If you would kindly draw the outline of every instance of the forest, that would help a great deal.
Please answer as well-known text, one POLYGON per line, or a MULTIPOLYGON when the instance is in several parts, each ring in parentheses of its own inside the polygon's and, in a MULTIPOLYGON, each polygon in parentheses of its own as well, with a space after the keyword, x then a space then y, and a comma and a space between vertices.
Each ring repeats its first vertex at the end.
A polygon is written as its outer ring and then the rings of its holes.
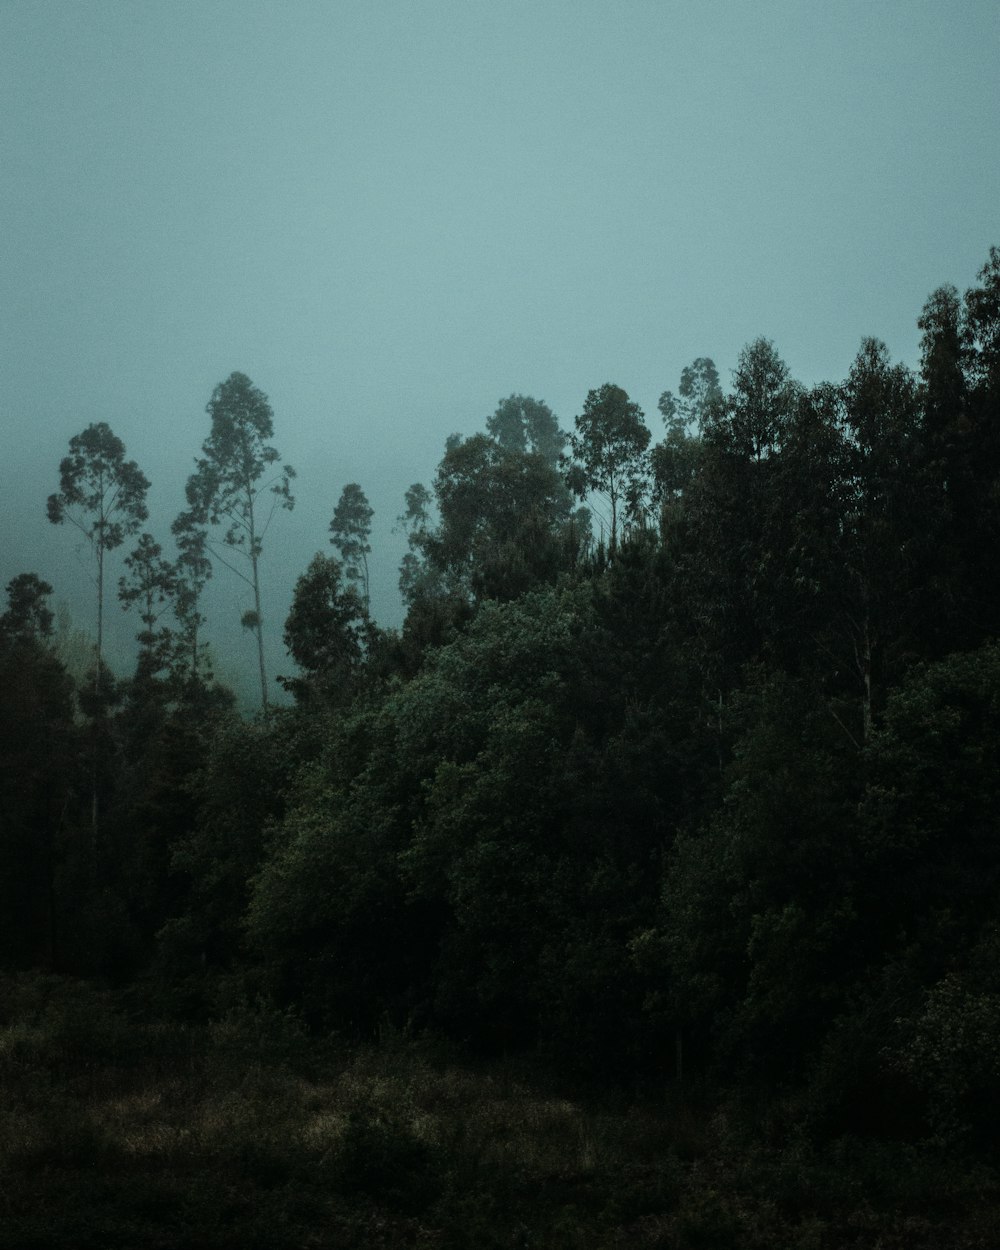
POLYGON ((286 704, 269 699, 257 567, 295 494, 266 395, 242 372, 219 383, 208 404, 209 429, 169 536, 145 531, 147 478, 106 423, 73 437, 46 514, 84 538, 94 559, 96 640, 85 671, 56 647, 52 587, 28 570, 10 581, 0 627, 0 1065, 6 1094, 0 1138, 0 1246, 785 1247, 993 1247, 1000 1220, 1000 476, 1000 249, 992 248, 973 289, 938 288, 922 307, 919 368, 893 363, 880 340, 865 337, 845 380, 807 388, 794 380, 773 342, 760 338, 744 348, 727 390, 708 356, 691 362, 651 423, 619 384, 596 385, 567 430, 544 403, 519 394, 503 399, 480 433, 449 438, 432 484, 414 483, 401 504, 403 626, 383 629, 368 609, 372 511, 361 484, 347 484, 284 620, 286 704), (258 643, 261 709, 248 716, 213 674, 202 593, 210 576, 238 576, 258 599, 242 622, 258 643), (117 600, 137 623, 135 671, 114 673, 102 656, 105 615, 117 600))

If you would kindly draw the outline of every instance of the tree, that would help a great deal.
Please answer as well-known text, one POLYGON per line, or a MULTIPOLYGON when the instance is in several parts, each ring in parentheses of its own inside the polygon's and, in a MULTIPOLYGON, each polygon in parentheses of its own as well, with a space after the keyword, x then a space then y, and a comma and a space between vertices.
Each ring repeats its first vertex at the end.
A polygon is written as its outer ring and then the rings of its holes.
POLYGON ((370 609, 370 590, 368 556, 371 551, 370 541, 371 523, 374 513, 361 487, 356 483, 350 483, 344 487, 330 523, 331 542, 339 551, 343 562, 345 575, 349 580, 361 583, 364 610, 366 617, 370 609))
POLYGON ((93 424, 70 440, 70 454, 60 463, 60 491, 49 496, 47 507, 48 519, 56 525, 68 520, 77 527, 91 546, 97 565, 97 626, 95 683, 99 688, 102 670, 105 554, 121 545, 128 536, 136 532, 148 515, 145 499, 150 484, 134 461, 126 461, 124 444, 104 422, 93 424))
POLYGON ((709 358, 698 358, 682 371, 678 398, 668 390, 661 395, 658 405, 667 429, 666 439, 652 449, 651 457, 656 493, 664 509, 679 497, 690 484, 697 471, 702 445, 701 435, 710 418, 713 408, 722 401, 723 396, 714 362, 709 358))
POLYGON ((433 499, 430 491, 421 483, 412 483, 404 495, 405 511, 398 516, 395 531, 401 530, 406 533, 409 550, 404 554, 399 571, 399 589, 405 603, 410 605, 429 579, 433 580, 427 565, 425 548, 431 525, 431 510, 433 499))
POLYGON ((32 573, 22 573, 7 585, 8 609, 0 618, 0 966, 59 965, 57 874, 68 853, 79 855, 81 839, 66 839, 66 827, 72 823, 85 780, 80 774, 81 745, 74 719, 73 683, 51 645, 52 613, 45 602, 52 589, 32 573))
POLYGON ((887 349, 881 341, 866 337, 842 389, 846 444, 846 479, 847 511, 841 524, 843 566, 848 578, 840 614, 852 643, 855 667, 861 683, 863 733, 870 736, 874 712, 887 685, 896 675, 891 668, 912 633, 923 588, 918 556, 921 528, 933 522, 911 468, 918 430, 919 409, 915 379, 905 365, 891 365, 887 349))
POLYGON ((567 442, 567 437, 559 427, 555 416, 547 405, 530 397, 514 394, 500 402, 495 412, 487 421, 487 431, 505 449, 523 452, 530 451, 541 456, 552 466, 557 465, 567 442))
POLYGON ((211 419, 211 432, 202 447, 203 457, 196 461, 196 471, 187 482, 187 497, 193 525, 222 526, 221 547, 227 554, 223 555, 217 546, 212 553, 253 590, 254 607, 243 615, 244 626, 256 635, 263 709, 268 709, 268 693, 264 653, 259 571, 263 540, 278 506, 290 510, 295 504, 289 485, 295 474, 290 465, 278 465, 280 453, 266 442, 273 434, 273 413, 266 396, 244 374, 235 372, 215 389, 206 410, 211 419), (274 497, 267 515, 262 514, 265 491, 274 497), (249 570, 231 562, 235 555, 244 558, 249 570))
POLYGON ((702 357, 696 359, 683 369, 678 390, 679 399, 669 391, 664 391, 657 403, 669 430, 678 424, 686 433, 698 435, 706 423, 712 409, 723 397, 716 367, 712 358, 702 357))
POLYGON ((8 609, 0 618, 0 637, 6 640, 32 641, 37 642, 52 637, 54 616, 46 601, 52 593, 52 587, 33 573, 21 573, 7 584, 8 609))
POLYGON ((354 586, 344 587, 341 576, 342 566, 336 559, 317 553, 296 583, 291 610, 285 624, 284 639, 289 654, 306 675, 305 679, 279 678, 280 682, 300 699, 306 697, 317 687, 330 691, 345 684, 357 670, 364 656, 367 612, 354 586))
POLYGON ((801 388, 790 379, 789 371, 770 340, 759 338, 742 350, 734 376, 734 393, 726 402, 714 402, 706 410, 706 435, 726 450, 743 459, 759 462, 779 451, 801 388))
POLYGON ((173 521, 172 528, 179 555, 175 564, 174 595, 174 613, 181 627, 177 660, 181 673, 186 668, 189 681, 195 684, 199 677, 203 649, 199 642, 199 631, 205 620, 200 610, 201 593, 211 574, 211 563, 207 555, 207 532, 203 525, 199 525, 194 511, 183 512, 173 521))
POLYGON ((124 560, 129 574, 119 579, 119 598, 125 611, 138 603, 143 627, 137 637, 141 647, 138 670, 144 677, 151 677, 164 666, 170 636, 169 631, 162 630, 157 634, 155 627, 175 591, 176 567, 163 558, 161 547, 148 532, 144 531, 131 555, 124 560))
POLYGON ((487 598, 512 599, 541 582, 552 580, 564 562, 566 529, 572 501, 557 470, 538 453, 507 449, 484 433, 465 438, 450 438, 435 479, 434 488, 440 519, 439 527, 421 540, 430 563, 442 573, 448 590, 480 602, 487 598))
POLYGON ((631 401, 624 389, 612 384, 606 384, 589 392, 582 413, 575 418, 576 433, 570 437, 573 454, 578 462, 569 473, 569 486, 582 499, 590 491, 599 491, 607 497, 610 508, 609 552, 613 555, 617 549, 620 510, 625 506, 635 515, 648 472, 645 453, 651 437, 639 406, 631 401))

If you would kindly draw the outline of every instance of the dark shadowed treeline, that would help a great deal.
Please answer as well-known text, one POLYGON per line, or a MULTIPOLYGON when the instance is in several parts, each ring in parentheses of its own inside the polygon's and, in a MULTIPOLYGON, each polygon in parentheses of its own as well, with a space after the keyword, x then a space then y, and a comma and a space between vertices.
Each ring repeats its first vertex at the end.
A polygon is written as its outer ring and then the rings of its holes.
MULTIPOLYGON (((994 248, 974 290, 938 289, 923 308, 920 372, 893 363, 878 340, 864 339, 846 380, 808 389, 796 383, 770 341, 747 346, 727 392, 708 357, 694 362, 659 403, 666 427, 659 442, 620 385, 591 389, 570 432, 537 400, 511 395, 478 435, 450 438, 433 483, 408 490, 399 522, 410 541, 399 580, 408 613, 401 631, 383 631, 368 613, 371 510, 359 484, 346 485, 331 521, 331 546, 302 571, 285 626, 293 704, 244 721, 209 673, 199 639, 198 592, 218 556, 252 585, 273 509, 291 506, 290 470, 279 463, 266 399, 239 373, 215 391, 210 439, 188 487, 175 564, 145 535, 130 558, 121 593, 142 611, 137 673, 74 684, 52 650, 49 587, 28 573, 12 582, 1 626, 0 950, 7 969, 42 969, 144 986, 165 1014, 208 1020, 242 997, 289 1008, 314 1032, 369 1039, 385 1029, 446 1038, 470 1055, 531 1054, 590 1084, 636 1090, 678 1084, 781 1103, 789 1126, 818 1138, 873 1137, 986 1153, 1000 1105, 1000 253, 994 248)), ((59 507, 79 506, 100 559, 139 524, 113 526, 106 493, 109 468, 89 466, 103 491, 75 497, 66 468, 59 507)))

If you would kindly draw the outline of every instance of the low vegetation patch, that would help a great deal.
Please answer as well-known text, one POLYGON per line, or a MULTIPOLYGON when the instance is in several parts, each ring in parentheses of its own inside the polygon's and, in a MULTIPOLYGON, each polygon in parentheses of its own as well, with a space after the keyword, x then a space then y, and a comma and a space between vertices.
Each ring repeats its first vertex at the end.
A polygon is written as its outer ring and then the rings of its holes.
POLYGON ((786 1246, 792 1249, 988 1247, 1000 1207, 996 1173, 914 1147, 840 1139, 822 1151, 801 1140, 764 1144, 737 1113, 662 1094, 637 1101, 569 1097, 551 1080, 505 1063, 472 1068, 400 1038, 352 1051, 307 1037, 287 1016, 249 1009, 197 1027, 138 1020, 109 995, 83 983, 33 977, 5 980, 0 1019, 0 1075, 5 1093, 0 1143, 0 1247, 161 1247, 637 1247, 652 1250, 786 1246))

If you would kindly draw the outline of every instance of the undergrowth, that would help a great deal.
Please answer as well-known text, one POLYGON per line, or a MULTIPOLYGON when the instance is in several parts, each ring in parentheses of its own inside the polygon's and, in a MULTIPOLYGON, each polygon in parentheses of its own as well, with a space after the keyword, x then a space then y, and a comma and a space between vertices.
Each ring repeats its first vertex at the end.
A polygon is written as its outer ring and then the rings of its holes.
POLYGON ((119 1247, 410 1247, 683 1250, 734 1248, 929 1250, 995 1246, 999 1203, 996 1173, 921 1145, 839 1139, 820 1148, 792 1130, 784 1142, 767 1139, 723 1104, 664 1090, 642 1099, 567 1096, 542 1077, 508 1063, 474 1068, 439 1050, 394 1036, 362 1049, 309 1038, 293 1018, 247 1004, 199 1026, 152 1021, 90 984, 38 977, 0 981, 0 1247, 21 1250, 58 1245, 109 1250, 119 1247))

